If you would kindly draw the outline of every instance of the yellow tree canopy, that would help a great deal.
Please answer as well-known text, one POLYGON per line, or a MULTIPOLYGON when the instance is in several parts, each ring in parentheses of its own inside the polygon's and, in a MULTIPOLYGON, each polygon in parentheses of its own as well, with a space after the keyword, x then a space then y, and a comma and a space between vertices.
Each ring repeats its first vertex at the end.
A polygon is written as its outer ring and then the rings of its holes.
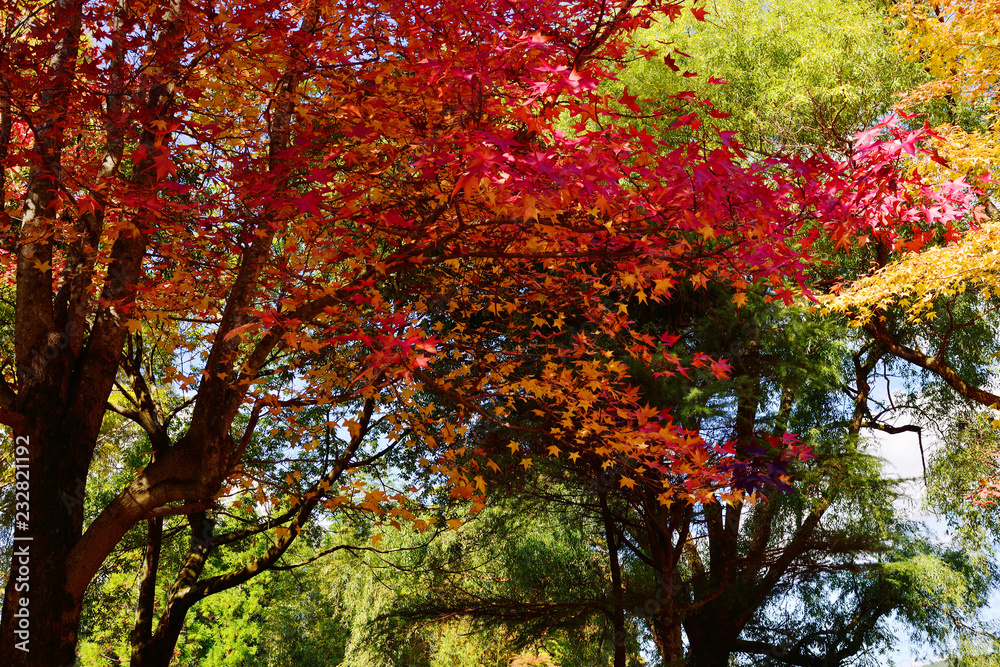
POLYGON ((1000 128, 996 102, 998 78, 1000 74, 1000 36, 996 29, 996 20, 1000 10, 1000 1, 938 0, 929 3, 918 0, 908 0, 895 5, 894 12, 903 20, 903 27, 898 34, 901 50, 912 59, 919 61, 934 78, 915 89, 903 103, 910 106, 937 100, 944 102, 947 121, 938 125, 936 131, 941 137, 938 147, 941 154, 955 171, 968 175, 980 175, 993 169, 1000 161, 1000 128), (962 102, 975 105, 976 123, 964 122, 955 106, 962 102))
POLYGON ((935 318, 934 303, 940 297, 951 297, 970 290, 978 290, 987 298, 1000 292, 1000 222, 990 222, 977 229, 967 232, 959 243, 929 248, 920 253, 911 253, 871 275, 855 282, 849 288, 822 299, 826 308, 850 316, 854 325, 863 325, 888 307, 899 305, 912 320, 926 320, 935 318))
MULTIPOLYGON (((991 173, 1000 163, 1000 118, 996 101, 1000 71, 1000 35, 995 26, 1000 10, 1000 0, 977 1, 963 0, 903 0, 892 11, 902 20, 898 37, 900 50, 909 58, 919 61, 934 79, 917 87, 904 100, 903 106, 916 107, 921 105, 947 120, 933 128, 938 137, 935 147, 944 160, 918 159, 920 170, 937 173, 940 178, 979 177, 987 193, 996 193, 991 173)), ((878 311, 898 304, 911 319, 927 320, 935 318, 934 300, 970 290, 981 290, 986 298, 998 293, 997 283, 1000 272, 1000 225, 993 222, 965 233, 958 243, 905 255, 902 259, 857 282, 845 290, 825 300, 828 308, 850 315, 855 325, 867 324, 878 311)))

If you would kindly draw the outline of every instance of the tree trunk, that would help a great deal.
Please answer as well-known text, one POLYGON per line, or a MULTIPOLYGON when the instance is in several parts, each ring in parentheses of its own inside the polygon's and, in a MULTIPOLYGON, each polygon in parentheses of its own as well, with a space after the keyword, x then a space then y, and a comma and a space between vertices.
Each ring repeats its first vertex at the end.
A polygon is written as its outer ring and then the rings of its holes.
POLYGON ((17 498, 11 571, 5 590, 3 614, 0 620, 0 664, 11 667, 44 665, 48 667, 72 666, 75 662, 75 649, 83 596, 70 593, 67 586, 68 559, 82 532, 84 488, 91 450, 62 428, 67 422, 62 410, 52 406, 47 419, 35 422, 40 425, 15 438, 17 498))
MULTIPOLYGON (((192 592, 192 588, 197 582, 203 572, 206 560, 212 549, 211 541, 215 525, 214 519, 204 511, 190 514, 188 519, 191 530, 191 540, 187 556, 181 566, 169 595, 165 609, 158 622, 155 632, 151 632, 151 619, 139 614, 132 635, 132 650, 130 667, 168 667, 171 660, 188 611, 202 596, 192 592)), ((157 553, 162 544, 157 543, 157 553)))
POLYGON ((654 642, 660 655, 663 667, 684 667, 684 650, 681 623, 675 614, 663 609, 660 613, 655 614, 650 617, 650 624, 654 642))
POLYGON ((615 537, 615 527, 607 503, 607 496, 606 491, 600 491, 599 498, 604 522, 605 534, 609 555, 613 599, 612 622, 614 633, 614 667, 626 667, 627 657, 625 643, 626 639, 622 582, 618 550, 615 537))
POLYGON ((689 649, 686 663, 687 667, 728 667, 734 641, 738 635, 725 620, 713 615, 699 620, 695 623, 685 624, 689 642, 689 649))
POLYGON ((687 661, 688 667, 729 667, 730 651, 725 646, 719 645, 714 645, 710 642, 693 648, 689 653, 687 661))
POLYGON ((136 656, 152 635, 152 627, 154 612, 156 585, 160 556, 162 548, 163 521, 161 516, 147 521, 147 543, 144 558, 144 570, 138 593, 136 617, 130 637, 133 665, 136 656))
POLYGON ((180 633, 184 626, 186 614, 195 601, 181 598, 172 601, 158 624, 156 632, 140 647, 134 646, 129 667, 168 667, 173 656, 180 633))

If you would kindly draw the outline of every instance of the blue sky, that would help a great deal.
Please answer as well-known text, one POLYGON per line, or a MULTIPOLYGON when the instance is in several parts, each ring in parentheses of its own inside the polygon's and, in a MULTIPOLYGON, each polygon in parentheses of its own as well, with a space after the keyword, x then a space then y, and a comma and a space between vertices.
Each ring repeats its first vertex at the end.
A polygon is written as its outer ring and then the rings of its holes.
MULTIPOLYGON (((915 433, 904 433, 891 435, 879 432, 875 434, 875 453, 885 459, 887 475, 912 481, 906 483, 907 496, 897 503, 897 508, 908 516, 924 522, 931 531, 943 540, 947 539, 945 524, 932 515, 924 511, 922 505, 924 489, 918 440, 915 433)), ((920 667, 947 657, 931 653, 929 646, 911 643, 905 631, 900 633, 900 643, 892 654, 886 657, 886 665, 892 664, 896 667, 920 667)), ((1000 619, 1000 590, 992 596, 987 618, 1000 619)), ((933 440, 924 437, 925 454, 929 456, 934 446, 933 440)))

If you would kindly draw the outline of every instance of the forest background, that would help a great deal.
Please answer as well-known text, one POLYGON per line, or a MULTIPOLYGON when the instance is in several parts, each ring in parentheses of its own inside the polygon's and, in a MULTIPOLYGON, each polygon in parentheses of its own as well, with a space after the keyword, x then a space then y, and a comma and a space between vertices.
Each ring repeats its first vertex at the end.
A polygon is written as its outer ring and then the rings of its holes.
POLYGON ((693 3, 542 2, 534 3, 257 3, 4 2, 0 16, 0 163, 3 167, 2 383, 4 600, 0 659, 4 664, 159 665, 684 666, 905 664, 901 646, 967 666, 1000 664, 995 616, 1000 478, 996 375, 999 212, 995 205, 997 3, 843 0, 693 3), (911 437, 920 479, 899 481, 880 458, 887 437, 911 437), (22 572, 17 549, 30 536, 33 556, 22 572))

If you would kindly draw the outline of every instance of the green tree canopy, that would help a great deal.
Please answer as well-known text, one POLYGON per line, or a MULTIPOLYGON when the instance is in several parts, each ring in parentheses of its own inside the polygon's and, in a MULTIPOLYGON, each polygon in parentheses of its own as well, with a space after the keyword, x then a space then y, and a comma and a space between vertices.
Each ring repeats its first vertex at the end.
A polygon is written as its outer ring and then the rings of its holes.
POLYGON ((621 78, 633 95, 662 102, 679 92, 690 89, 711 100, 718 110, 730 115, 725 119, 712 119, 723 130, 737 131, 741 142, 756 152, 769 153, 778 150, 812 151, 822 147, 846 153, 851 145, 850 135, 869 126, 888 112, 901 94, 926 77, 920 67, 895 51, 893 31, 882 4, 866 0, 776 0, 758 3, 744 0, 711 0, 704 4, 704 20, 686 14, 677 22, 662 22, 639 37, 640 48, 659 48, 662 55, 633 63, 621 78), (692 77, 677 77, 675 69, 698 74, 692 77))

